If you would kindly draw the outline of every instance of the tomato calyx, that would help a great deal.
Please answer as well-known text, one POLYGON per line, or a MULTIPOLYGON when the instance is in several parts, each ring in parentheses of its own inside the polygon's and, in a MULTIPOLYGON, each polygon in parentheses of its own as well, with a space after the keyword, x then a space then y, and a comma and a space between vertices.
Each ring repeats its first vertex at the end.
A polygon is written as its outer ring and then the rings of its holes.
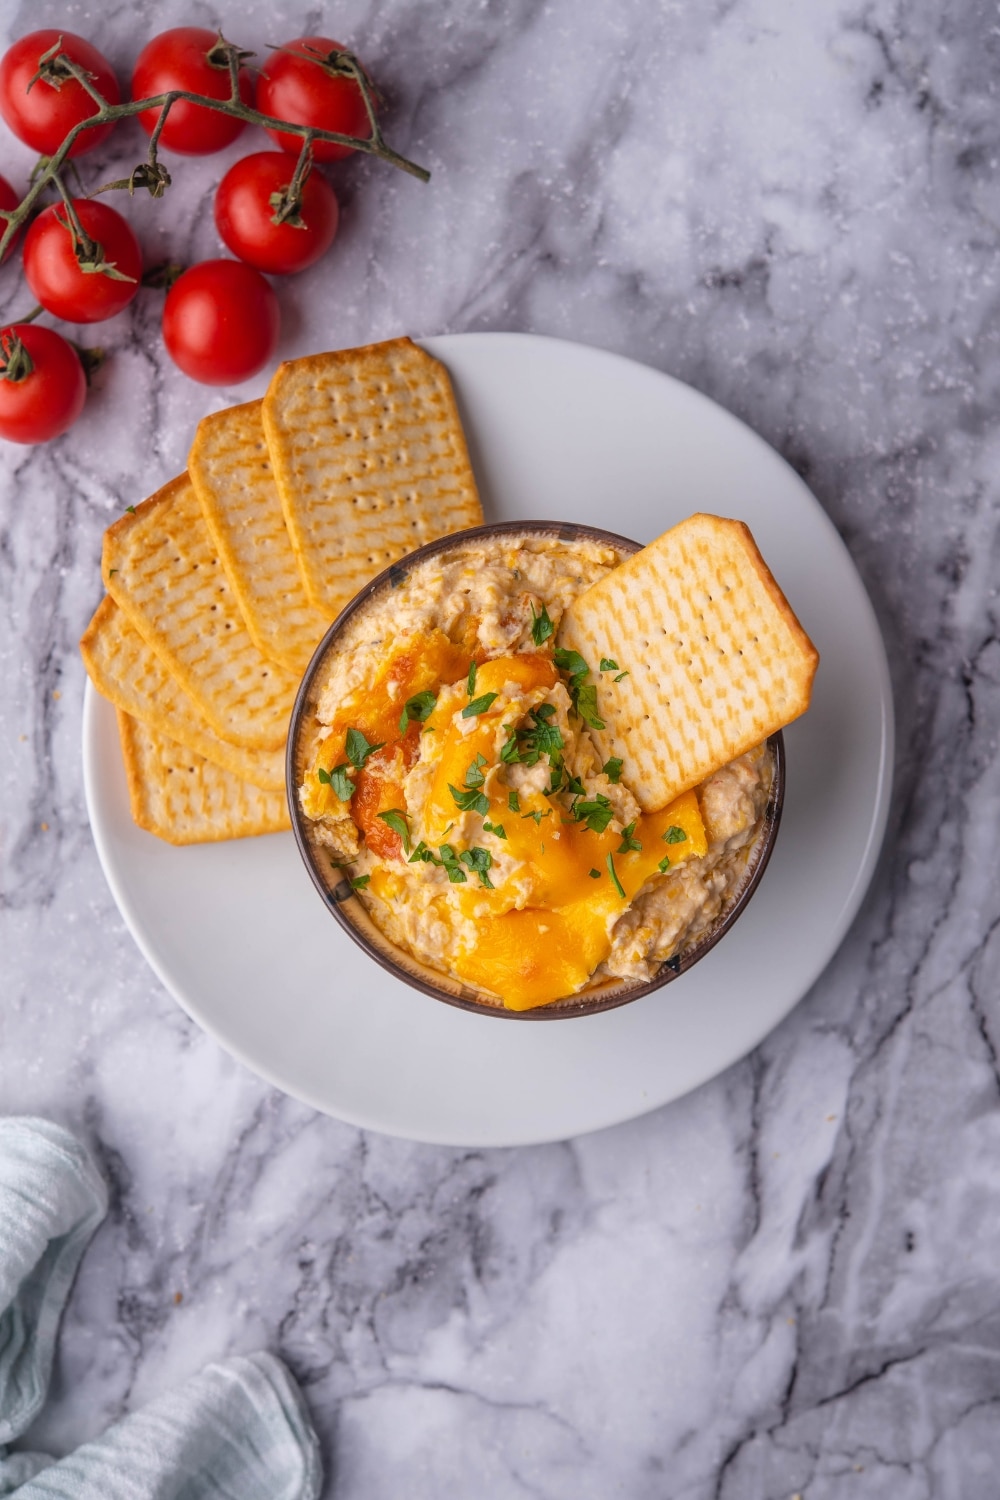
POLYGON ((148 268, 142 275, 141 284, 145 287, 153 289, 168 291, 184 272, 187 268, 183 264, 176 262, 163 262, 148 268))
POLYGON ((271 217, 271 222, 276 225, 287 224, 291 227, 304 230, 308 227, 301 215, 302 205, 302 190, 313 168, 313 152, 308 136, 304 143, 292 178, 287 186, 269 195, 268 204, 274 211, 271 217))
POLYGON ((239 67, 245 62, 256 55, 254 51, 241 49, 235 44, 229 42, 219 30, 215 44, 205 53, 206 61, 210 67, 230 72, 234 83, 234 99, 238 99, 238 87, 236 80, 239 67))
POLYGON ((65 82, 75 79, 83 84, 93 96, 93 88, 87 86, 96 83, 96 75, 81 68, 70 60, 63 51, 64 39, 61 34, 55 43, 39 57, 37 70, 27 85, 27 92, 31 90, 37 82, 43 81, 56 90, 60 90, 65 82))
POLYGON ((102 347, 84 347, 69 340, 81 363, 88 389, 92 386, 92 377, 103 365, 107 358, 107 351, 102 347))
POLYGON ((81 272, 88 274, 100 274, 117 281, 135 283, 137 279, 121 271, 115 262, 107 260, 103 246, 89 235, 83 227, 70 199, 66 197, 64 202, 67 218, 62 217, 57 206, 55 213, 56 221, 65 228, 71 237, 74 255, 81 272))
POLYGON ((25 380, 33 373, 35 366, 24 343, 11 328, 5 328, 0 334, 0 381, 6 381, 13 384, 19 384, 25 380))
POLYGON ((132 198, 138 188, 145 188, 153 199, 161 199, 172 182, 170 171, 160 162, 156 160, 139 163, 127 178, 119 179, 104 184, 93 192, 92 197, 107 191, 126 190, 132 198))

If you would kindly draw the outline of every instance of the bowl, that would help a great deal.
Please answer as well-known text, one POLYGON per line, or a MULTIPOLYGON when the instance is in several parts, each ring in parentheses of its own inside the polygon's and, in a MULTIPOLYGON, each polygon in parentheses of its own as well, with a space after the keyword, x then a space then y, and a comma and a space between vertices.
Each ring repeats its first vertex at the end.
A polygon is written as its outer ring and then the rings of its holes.
POLYGON ((505 535, 547 536, 568 542, 589 541, 612 546, 626 556, 641 549, 642 544, 592 526, 550 521, 518 521, 487 525, 452 534, 420 548, 382 571, 351 600, 326 632, 305 673, 293 707, 288 738, 286 780, 290 816, 299 852, 315 886, 337 923, 373 961, 397 979, 439 1001, 477 1014, 521 1021, 555 1020, 594 1014, 628 1004, 674 981, 701 960, 730 930, 746 908, 763 875, 778 832, 784 796, 784 745, 780 731, 767 741, 772 757, 772 782, 760 829, 750 849, 740 878, 710 928, 693 943, 662 963, 651 980, 608 979, 534 1009, 515 1011, 503 1007, 478 990, 427 965, 391 941, 377 927, 348 880, 330 864, 329 851, 316 839, 314 823, 300 809, 298 790, 305 773, 310 729, 328 663, 340 648, 347 626, 394 588, 421 562, 473 541, 505 535))

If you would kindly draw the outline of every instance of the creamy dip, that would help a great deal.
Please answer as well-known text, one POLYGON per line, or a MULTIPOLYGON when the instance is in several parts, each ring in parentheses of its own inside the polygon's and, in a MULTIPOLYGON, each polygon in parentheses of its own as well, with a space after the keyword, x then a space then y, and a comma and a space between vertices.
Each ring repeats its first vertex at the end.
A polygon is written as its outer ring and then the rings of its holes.
POLYGON ((299 797, 317 839, 344 870, 379 930, 418 960, 518 1010, 549 1003, 606 979, 644 980, 706 933, 742 879, 770 791, 773 761, 765 746, 742 756, 659 812, 643 814, 616 761, 602 761, 590 729, 597 713, 591 686, 600 677, 613 683, 618 669, 612 661, 584 663, 556 646, 561 615, 572 600, 619 563, 618 552, 596 542, 509 533, 463 543, 424 561, 353 616, 324 669, 299 797))

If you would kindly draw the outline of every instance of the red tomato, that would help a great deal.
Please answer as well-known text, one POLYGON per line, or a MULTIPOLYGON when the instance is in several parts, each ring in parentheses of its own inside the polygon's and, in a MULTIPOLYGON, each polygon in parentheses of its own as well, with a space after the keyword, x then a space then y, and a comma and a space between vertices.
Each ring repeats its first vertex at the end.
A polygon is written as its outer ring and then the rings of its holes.
MULTIPOLYGON (((117 104, 121 100, 118 84, 109 62, 86 40, 65 30, 45 29, 28 34, 13 44, 0 61, 0 113, 18 138, 43 155, 54 155, 73 126, 97 113, 98 106, 79 81, 70 75, 58 88, 41 79, 28 90, 28 85, 38 70, 40 57, 61 40, 62 49, 71 60, 92 75, 92 81, 108 103, 117 104)), ((81 132, 69 155, 78 157, 100 145, 114 128, 113 122, 81 132)))
MULTIPOLYGON (((371 136, 370 125, 361 90, 353 79, 333 75, 321 60, 333 52, 343 50, 341 44, 328 38, 311 36, 292 40, 271 55, 258 80, 257 107, 262 113, 295 123, 362 138, 371 136)), ((314 142, 314 154, 316 161, 330 161, 350 155, 354 148, 323 142, 314 142)), ((268 133, 284 152, 298 154, 302 145, 302 137, 270 129, 268 133)))
POLYGON ((0 330, 0 437, 19 443, 38 443, 54 438, 69 428, 80 414, 86 396, 86 380, 80 359, 67 341, 51 329, 27 324, 14 324, 0 330))
MULTIPOLYGON (((211 30, 195 27, 179 27, 161 33, 152 39, 140 53, 133 71, 131 88, 133 100, 143 99, 174 90, 183 90, 220 100, 229 100, 231 93, 229 70, 225 63, 213 59, 219 35, 211 30)), ((182 99, 171 106, 159 141, 164 147, 181 154, 196 155, 212 154, 230 144, 244 128, 244 122, 182 99)), ((246 68, 239 68, 239 92, 243 103, 253 105, 253 90, 251 76, 246 68)), ((149 109, 137 116, 148 136, 152 134, 160 115, 160 109, 149 109)))
POLYGON ((97 322, 117 314, 131 302, 138 290, 143 266, 139 242, 127 221, 115 210, 96 200, 76 199, 72 201, 83 229, 98 248, 93 254, 86 247, 76 248, 65 205, 59 203, 44 210, 28 229, 23 252, 25 276, 32 293, 42 306, 59 318, 78 323, 97 322), (102 264, 117 271, 125 280, 90 267, 102 264))
MULTIPOLYGON (((7 211, 13 211, 18 207, 20 200, 19 195, 6 178, 0 176, 0 210, 7 211)), ((7 260, 13 251, 16 240, 16 236, 8 245, 3 257, 3 261, 7 260)), ((6 222, 0 219, 0 238, 6 229, 6 222)))
POLYGON ((222 240, 233 253, 259 270, 274 274, 299 272, 320 258, 331 245, 338 226, 339 212, 336 196, 320 172, 312 169, 303 186, 299 214, 301 228, 288 221, 275 224, 272 196, 284 192, 293 178, 294 164, 284 152, 262 152, 240 159, 224 176, 215 195, 215 222, 222 240))
POLYGON ((223 385, 242 381, 257 373, 273 356, 279 336, 279 306, 273 289, 259 272, 241 262, 219 259, 198 263, 178 278, 166 297, 162 325, 164 341, 171 358, 189 377, 207 384, 223 385))

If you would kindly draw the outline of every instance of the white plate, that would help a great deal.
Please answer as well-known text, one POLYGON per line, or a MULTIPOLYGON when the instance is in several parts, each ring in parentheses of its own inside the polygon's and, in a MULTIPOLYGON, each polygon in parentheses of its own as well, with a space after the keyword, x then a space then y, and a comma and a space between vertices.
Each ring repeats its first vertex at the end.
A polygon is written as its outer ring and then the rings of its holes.
POLYGON ((421 1141, 458 1145, 509 1145, 561 1139, 638 1116, 694 1088, 748 1052, 786 1015, 821 973, 848 929, 870 879, 885 826, 892 762, 892 705, 886 658, 873 611, 844 544, 803 482, 761 439, 710 400, 661 373, 599 350, 522 334, 470 334, 427 339, 424 345, 447 364, 455 384, 488 519, 543 518, 589 522, 646 541, 698 509, 743 518, 822 655, 812 707, 787 733, 787 790, 782 827, 762 884, 730 935, 691 971, 663 990, 619 1010, 572 1020, 528 1024, 465 1013, 409 989, 372 964, 339 928, 312 885, 289 834, 178 850, 132 825, 113 711, 87 687, 83 743, 86 801, 99 857, 122 915, 154 971, 190 1016, 253 1070, 293 1096, 353 1124, 421 1141))

